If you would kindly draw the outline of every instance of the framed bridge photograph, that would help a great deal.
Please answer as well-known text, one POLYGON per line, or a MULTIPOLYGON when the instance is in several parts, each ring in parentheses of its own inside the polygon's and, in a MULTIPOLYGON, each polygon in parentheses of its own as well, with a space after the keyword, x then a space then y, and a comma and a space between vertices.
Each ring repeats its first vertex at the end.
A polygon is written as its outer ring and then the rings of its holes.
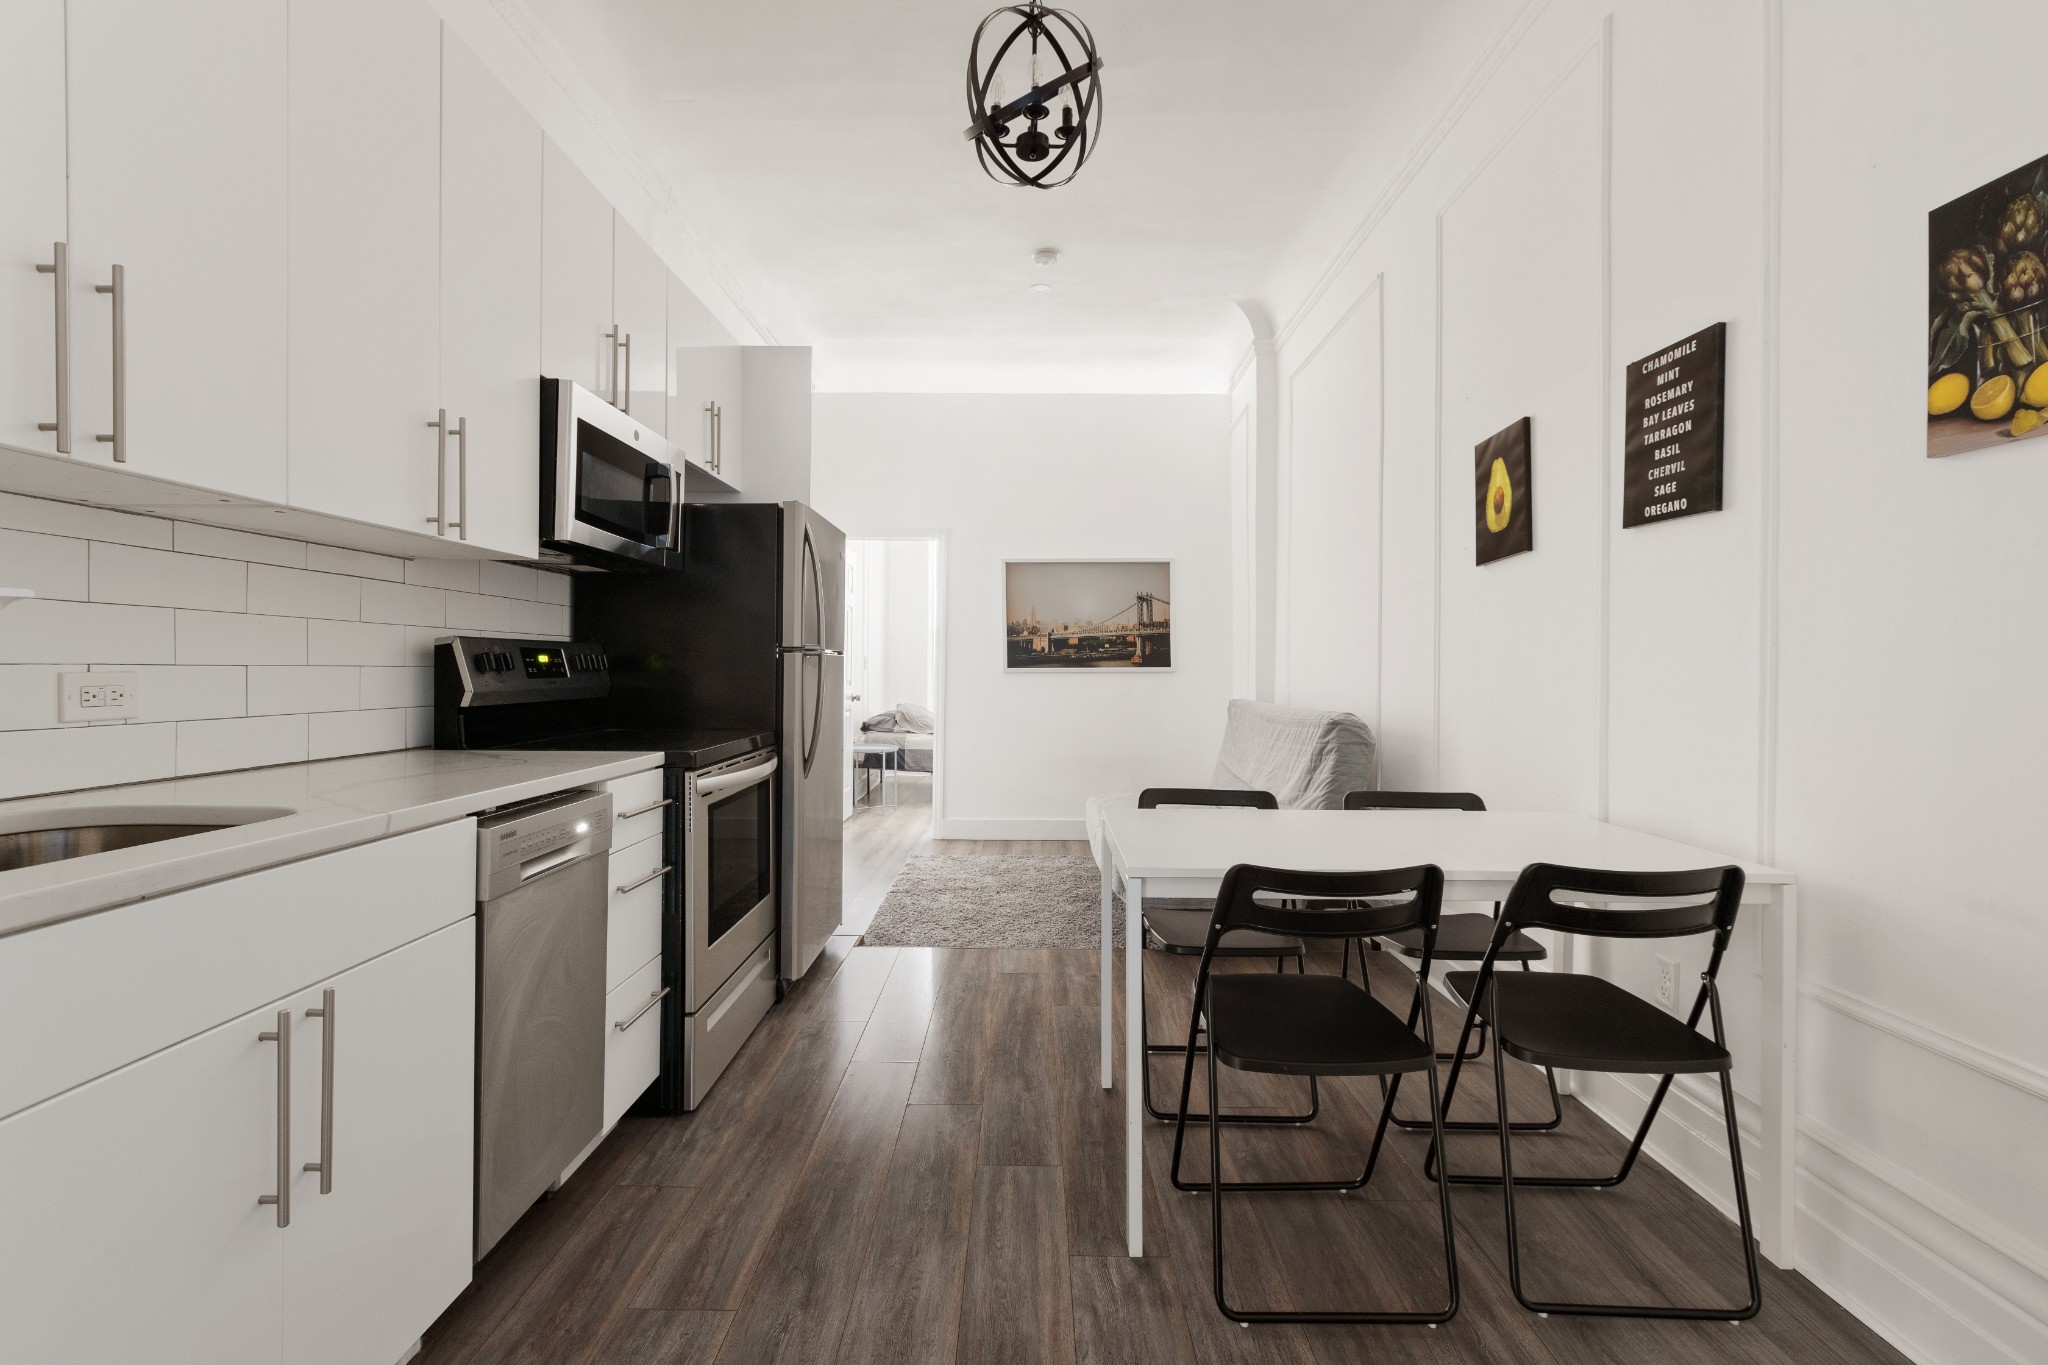
POLYGON ((1113 559, 1005 560, 1006 669, 1012 670, 1121 668, 1158 672, 1171 670, 1171 561, 1162 560, 1113 559))

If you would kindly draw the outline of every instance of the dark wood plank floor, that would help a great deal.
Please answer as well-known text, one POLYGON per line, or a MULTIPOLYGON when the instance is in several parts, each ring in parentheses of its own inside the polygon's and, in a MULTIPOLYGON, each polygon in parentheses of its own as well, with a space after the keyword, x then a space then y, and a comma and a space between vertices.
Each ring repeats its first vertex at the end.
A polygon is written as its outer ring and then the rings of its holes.
MULTIPOLYGON (((1798 1275, 1767 1271, 1765 1310, 1744 1326, 1534 1317, 1507 1290, 1498 1193, 1469 1187, 1453 1194, 1464 1305, 1446 1327, 1236 1327, 1211 1303, 1207 1196, 1176 1193, 1165 1180, 1171 1127, 1148 1128, 1148 1258, 1123 1255, 1121 1093, 1098 1088, 1094 953, 863 948, 843 937, 767 1020, 695 1116, 628 1119, 560 1191, 534 1208, 480 1266, 474 1283, 428 1335, 422 1361, 693 1365, 698 1362, 1000 1362, 1348 1365, 1352 1362, 1767 1362, 1771 1365, 1848 1365, 1904 1359, 1798 1275)), ((1398 1135, 1364 1195, 1234 1196, 1227 1206, 1231 1295, 1240 1304, 1306 1308, 1372 1303, 1428 1306, 1442 1291, 1435 1187, 1420 1177, 1421 1141, 1398 1135)), ((1652 1162, 1617 1191, 1533 1193, 1524 1202, 1524 1262, 1536 1293, 1734 1298, 1742 1289, 1733 1227, 1652 1162)), ((1313 1175, 1356 1165, 1377 1109, 1369 1082, 1326 1085, 1323 1115, 1313 1127, 1225 1131, 1225 1168, 1243 1178, 1313 1175)), ((1568 1099, 1566 1132, 1518 1144, 1517 1168, 1531 1174, 1609 1169, 1624 1146, 1612 1130, 1568 1099)), ((1149 957, 1148 995, 1158 1036, 1183 1022, 1190 963, 1149 957)), ((1225 1076, 1225 1107, 1295 1104, 1285 1081, 1225 1076)), ((1455 1138, 1457 1165, 1487 1168, 1491 1138, 1455 1138)), ((1509 1104, 1541 1112, 1535 1073, 1520 1073, 1509 1104)), ((1460 1116, 1488 1117, 1490 1104, 1478 1092, 1459 1099, 1460 1116)), ((1374 957, 1384 995, 1400 999, 1401 982, 1374 957)), ((1161 1058, 1154 1080, 1171 1094, 1179 1075, 1161 1058)), ((1206 1172, 1206 1145, 1191 1143, 1189 1170, 1206 1172)))

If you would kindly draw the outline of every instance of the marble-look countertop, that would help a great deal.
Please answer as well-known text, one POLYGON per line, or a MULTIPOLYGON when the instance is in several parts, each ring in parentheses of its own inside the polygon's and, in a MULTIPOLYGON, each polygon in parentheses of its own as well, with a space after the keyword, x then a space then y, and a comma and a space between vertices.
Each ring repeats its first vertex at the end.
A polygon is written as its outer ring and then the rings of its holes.
POLYGON ((560 751, 454 751, 411 749, 0 802, 0 834, 88 823, 212 823, 258 817, 220 830, 0 872, 0 936, 445 822, 521 800, 585 786, 661 766, 662 754, 560 751))

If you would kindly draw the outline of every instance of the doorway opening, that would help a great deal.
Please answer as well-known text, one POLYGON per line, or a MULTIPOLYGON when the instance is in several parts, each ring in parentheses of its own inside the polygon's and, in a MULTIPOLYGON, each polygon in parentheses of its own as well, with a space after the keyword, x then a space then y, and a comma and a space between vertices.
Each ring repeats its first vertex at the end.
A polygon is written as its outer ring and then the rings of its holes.
POLYGON ((940 541, 935 537, 848 538, 845 657, 847 755, 844 806, 846 815, 844 924, 847 932, 863 932, 908 857, 930 853, 944 730, 941 711, 940 541))

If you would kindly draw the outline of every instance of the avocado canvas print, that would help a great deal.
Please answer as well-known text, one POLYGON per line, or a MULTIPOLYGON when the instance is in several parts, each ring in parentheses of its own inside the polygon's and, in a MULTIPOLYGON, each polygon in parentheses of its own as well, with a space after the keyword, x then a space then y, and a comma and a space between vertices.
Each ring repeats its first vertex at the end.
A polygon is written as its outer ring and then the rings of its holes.
POLYGON ((1929 292, 1927 457, 1941 457, 2038 436, 2048 428, 2048 157, 2039 158, 1933 210, 1928 217, 1929 292))
POLYGON ((1478 444, 1475 450, 1476 492, 1476 563, 1482 565, 1533 549, 1533 513, 1531 479, 1531 420, 1526 416, 1478 444))

